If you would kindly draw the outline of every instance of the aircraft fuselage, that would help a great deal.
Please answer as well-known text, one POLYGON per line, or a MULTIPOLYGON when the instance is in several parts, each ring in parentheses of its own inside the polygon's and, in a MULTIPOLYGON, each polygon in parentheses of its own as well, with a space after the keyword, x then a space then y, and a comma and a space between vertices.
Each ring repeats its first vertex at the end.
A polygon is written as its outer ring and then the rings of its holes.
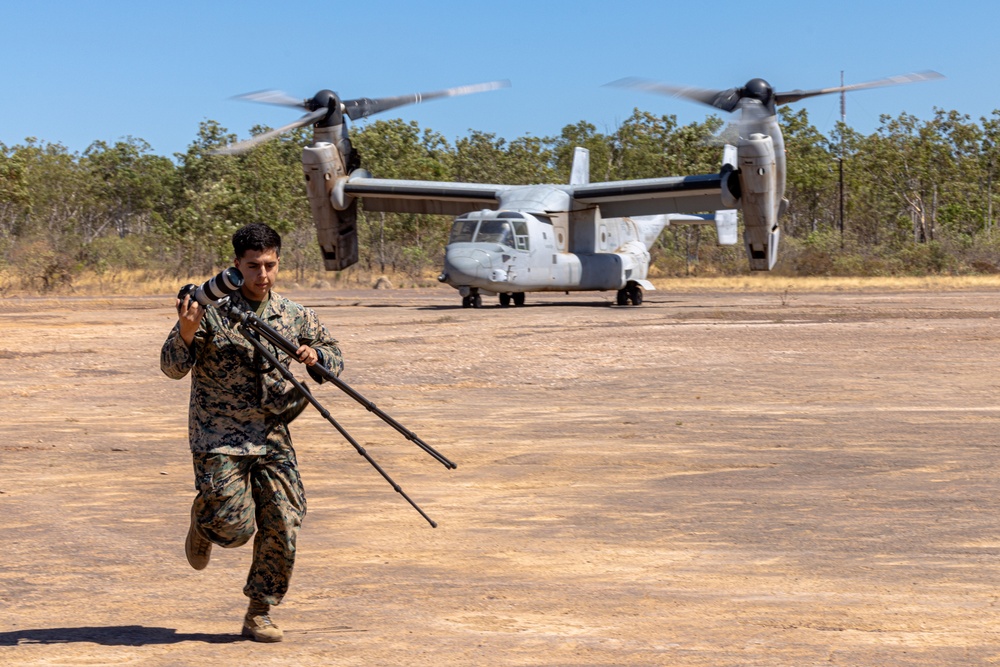
POLYGON ((480 291, 504 294, 544 291, 562 291, 619 290, 647 278, 649 263, 648 247, 667 223, 666 216, 647 216, 643 219, 619 218, 601 219, 594 208, 587 215, 530 213, 513 210, 484 210, 467 213, 455 218, 445 256, 444 269, 439 279, 459 290, 463 296, 480 291), (566 224, 570 216, 586 219, 576 220, 572 226, 566 224))

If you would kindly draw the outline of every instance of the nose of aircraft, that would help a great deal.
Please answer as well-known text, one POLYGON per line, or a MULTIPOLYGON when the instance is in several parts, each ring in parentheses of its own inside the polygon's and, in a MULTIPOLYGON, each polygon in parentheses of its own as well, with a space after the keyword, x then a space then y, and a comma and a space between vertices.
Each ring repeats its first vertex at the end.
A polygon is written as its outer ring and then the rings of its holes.
POLYGON ((470 279, 487 277, 492 268, 492 254, 479 249, 469 248, 447 248, 445 258, 445 270, 452 280, 461 281, 462 277, 470 279))

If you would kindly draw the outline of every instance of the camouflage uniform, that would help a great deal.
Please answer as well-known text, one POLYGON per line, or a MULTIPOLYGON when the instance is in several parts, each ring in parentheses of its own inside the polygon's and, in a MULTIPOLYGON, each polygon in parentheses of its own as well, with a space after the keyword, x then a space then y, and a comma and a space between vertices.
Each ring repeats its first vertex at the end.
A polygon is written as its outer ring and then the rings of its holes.
MULTIPOLYGON (((238 330, 238 321, 227 320, 217 308, 209 308, 202 320, 190 349, 179 335, 179 325, 175 325, 161 349, 161 368, 168 377, 181 380, 193 368, 189 416, 189 438, 194 462, 196 497, 193 509, 201 530, 210 541, 228 549, 245 544, 258 528, 254 544, 254 556, 244 592, 250 599, 278 605, 286 591, 293 568, 296 536, 307 507, 287 424, 301 406, 301 394, 261 357, 238 330)), ((289 340, 315 348, 320 362, 338 375, 344 366, 337 342, 312 310, 273 293, 259 318, 289 340)), ((251 309, 240 293, 230 296, 239 306, 251 309)), ((287 368, 292 360, 281 351, 276 355, 287 368)), ((323 380, 309 368, 310 374, 318 383, 323 380)))

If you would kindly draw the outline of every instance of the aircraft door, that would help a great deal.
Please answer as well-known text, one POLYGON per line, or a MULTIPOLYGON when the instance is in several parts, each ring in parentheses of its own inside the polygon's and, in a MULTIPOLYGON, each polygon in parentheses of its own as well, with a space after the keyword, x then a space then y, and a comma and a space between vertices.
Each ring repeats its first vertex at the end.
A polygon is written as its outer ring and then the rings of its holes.
POLYGON ((569 214, 560 212, 549 216, 552 223, 552 232, 554 236, 555 250, 560 253, 567 252, 570 239, 569 214))

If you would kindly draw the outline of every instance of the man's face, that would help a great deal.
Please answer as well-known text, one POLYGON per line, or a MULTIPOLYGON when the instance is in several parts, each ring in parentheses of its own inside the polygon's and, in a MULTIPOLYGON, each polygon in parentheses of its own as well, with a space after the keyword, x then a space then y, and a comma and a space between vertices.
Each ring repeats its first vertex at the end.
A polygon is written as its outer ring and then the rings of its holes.
POLYGON ((242 256, 235 259, 234 264, 244 277, 244 283, 241 290, 244 297, 252 301, 264 301, 273 287, 275 282, 279 264, 279 259, 276 249, 271 248, 263 251, 247 250, 242 256))

